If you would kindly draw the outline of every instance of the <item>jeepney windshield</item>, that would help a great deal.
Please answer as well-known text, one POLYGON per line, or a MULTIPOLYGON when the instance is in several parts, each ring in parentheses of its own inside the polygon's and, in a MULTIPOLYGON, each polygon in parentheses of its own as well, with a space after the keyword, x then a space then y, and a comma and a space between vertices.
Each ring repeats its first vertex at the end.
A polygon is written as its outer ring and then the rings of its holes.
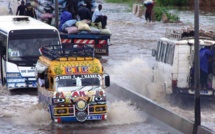
POLYGON ((14 31, 9 34, 8 43, 8 56, 9 60, 16 61, 22 61, 29 60, 29 58, 37 58, 40 56, 39 49, 40 47, 50 45, 56 45, 60 43, 59 40, 58 32, 54 30, 17 30, 19 31, 14 31))
POLYGON ((84 86, 82 87, 89 86, 100 86, 100 79, 99 77, 91 78, 82 78, 80 77, 72 78, 72 76, 57 76, 56 79, 56 88, 67 87, 75 87, 79 86, 77 87, 84 86))

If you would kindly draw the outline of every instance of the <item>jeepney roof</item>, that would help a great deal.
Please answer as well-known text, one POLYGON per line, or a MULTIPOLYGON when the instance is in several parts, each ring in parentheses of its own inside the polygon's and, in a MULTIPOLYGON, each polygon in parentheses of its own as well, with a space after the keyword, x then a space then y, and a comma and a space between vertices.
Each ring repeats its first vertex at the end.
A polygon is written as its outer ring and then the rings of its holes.
MULTIPOLYGON (((50 75, 63 75, 80 74, 88 74, 101 73, 103 72, 102 65, 99 60, 95 58, 93 59, 90 57, 85 57, 85 60, 84 57, 79 57, 74 60, 75 57, 69 57, 67 58, 63 57, 57 60, 51 60, 48 58, 44 56, 40 56, 39 59, 41 65, 41 63, 44 65, 48 67, 48 72, 52 74, 50 75)), ((37 65, 36 66, 36 68, 39 68, 37 65)))

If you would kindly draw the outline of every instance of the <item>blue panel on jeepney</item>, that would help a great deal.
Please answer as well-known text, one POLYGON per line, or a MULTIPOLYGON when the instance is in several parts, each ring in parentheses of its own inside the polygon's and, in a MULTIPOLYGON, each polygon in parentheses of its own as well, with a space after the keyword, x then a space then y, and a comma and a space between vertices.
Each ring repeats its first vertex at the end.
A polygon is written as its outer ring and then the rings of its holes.
MULTIPOLYGON (((60 122, 78 122, 77 118, 73 116, 72 117, 70 116, 62 116, 60 117, 55 117, 56 120, 59 119, 60 119, 60 122)), ((105 116, 103 115, 89 115, 87 118, 87 120, 103 120, 102 116, 105 116)), ((57 122, 59 121, 55 121, 57 122)))
POLYGON ((67 117, 61 116, 60 119, 61 122, 72 122, 79 121, 75 118, 77 117, 71 117, 65 116, 67 117))

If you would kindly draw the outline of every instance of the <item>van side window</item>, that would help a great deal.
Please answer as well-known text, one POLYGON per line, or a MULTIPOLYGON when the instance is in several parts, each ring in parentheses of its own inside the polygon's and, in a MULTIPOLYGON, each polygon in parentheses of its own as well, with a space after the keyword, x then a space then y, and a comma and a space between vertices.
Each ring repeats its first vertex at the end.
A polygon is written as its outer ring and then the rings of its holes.
POLYGON ((166 54, 165 63, 172 65, 173 63, 174 56, 174 52, 175 46, 172 44, 167 44, 167 49, 166 54))
POLYGON ((160 51, 160 45, 161 47, 160 43, 161 45, 161 41, 158 41, 157 47, 157 51, 156 60, 159 61, 160 51))
POLYGON ((167 49, 167 44, 165 43, 162 44, 163 48, 161 60, 163 62, 165 62, 166 57, 167 53, 166 51, 167 49))
POLYGON ((166 63, 171 65, 173 64, 174 52, 175 46, 172 44, 167 43, 159 41, 157 45, 157 51, 156 60, 158 61, 162 61, 160 62, 166 63))
POLYGON ((160 46, 161 44, 160 54, 159 61, 162 61, 162 59, 164 55, 164 43, 162 41, 161 43, 160 46))

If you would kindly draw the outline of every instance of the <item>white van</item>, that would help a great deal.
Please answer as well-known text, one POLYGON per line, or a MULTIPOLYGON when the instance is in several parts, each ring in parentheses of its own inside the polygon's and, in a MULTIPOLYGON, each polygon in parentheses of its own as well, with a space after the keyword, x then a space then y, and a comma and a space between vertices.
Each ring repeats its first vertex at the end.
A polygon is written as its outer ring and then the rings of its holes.
MULTIPOLYGON (((195 94, 194 87, 193 89, 194 84, 193 82, 194 78, 193 77, 193 73, 192 69, 194 64, 194 38, 193 36, 189 37, 183 37, 183 35, 172 30, 167 30, 165 37, 159 39, 156 50, 153 50, 152 55, 155 56, 156 62, 156 63, 153 69, 154 69, 154 81, 157 82, 161 83, 168 94, 171 93, 188 95, 192 95, 195 94)), ((203 96, 212 97, 215 93, 215 55, 212 59, 212 66, 213 68, 208 77, 208 83, 210 86, 210 88, 204 89, 200 89, 200 94, 203 96)), ((213 39, 206 37, 202 37, 200 36, 199 44, 200 44, 199 48, 206 47, 204 46, 209 46, 211 50, 212 49, 215 50, 215 42, 213 39)))

